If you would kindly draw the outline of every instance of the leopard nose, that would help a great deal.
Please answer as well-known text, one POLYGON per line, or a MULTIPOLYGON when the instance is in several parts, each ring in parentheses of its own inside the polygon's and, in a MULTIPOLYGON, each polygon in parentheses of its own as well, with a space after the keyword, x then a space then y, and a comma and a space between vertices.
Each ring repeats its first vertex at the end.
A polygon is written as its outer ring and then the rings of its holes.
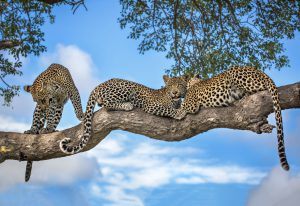
POLYGON ((180 91, 172 91, 173 96, 178 96, 179 92, 180 91))

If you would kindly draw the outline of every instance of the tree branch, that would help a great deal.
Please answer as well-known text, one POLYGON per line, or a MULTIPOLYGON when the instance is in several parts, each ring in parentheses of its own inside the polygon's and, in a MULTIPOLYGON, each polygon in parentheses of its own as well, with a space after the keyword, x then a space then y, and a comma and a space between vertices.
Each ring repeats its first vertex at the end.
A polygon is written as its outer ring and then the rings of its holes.
POLYGON ((7 40, 0 40, 0 50, 7 49, 9 49, 17 46, 21 44, 20 43, 15 41, 7 40))
POLYGON ((52 5, 58 3, 64 2, 66 0, 40 0, 38 1, 42 2, 52 5))
POLYGON ((38 1, 43 2, 50 5, 59 4, 57 3, 62 3, 72 6, 73 14, 77 11, 76 10, 82 5, 87 11, 87 8, 85 4, 85 1, 83 0, 40 0, 38 1))
MULTIPOLYGON (((83 151, 90 150, 103 140, 111 131, 119 129, 147 136, 156 139, 166 141, 180 141, 191 137, 214 128, 227 128, 243 130, 249 130, 258 133, 264 133, 272 131, 273 126, 268 124, 267 119, 268 114, 273 113, 273 106, 271 98, 267 91, 263 91, 244 98, 238 102, 233 106, 227 107, 202 109, 197 115, 188 115, 184 120, 180 121, 173 119, 160 117, 148 114, 139 109, 135 109, 129 112, 119 111, 108 111, 102 109, 94 114, 93 125, 93 132, 91 140, 83 151)), ((74 127, 58 132, 42 135, 34 135, 9 132, 0 132, 0 162, 7 159, 22 160, 27 158, 34 161, 50 159, 67 156, 59 148, 59 141, 66 137, 72 138, 74 143, 80 138, 83 133, 82 123, 74 127)), ((279 87, 279 93, 282 109, 300 108, 300 82, 293 84, 279 87)))

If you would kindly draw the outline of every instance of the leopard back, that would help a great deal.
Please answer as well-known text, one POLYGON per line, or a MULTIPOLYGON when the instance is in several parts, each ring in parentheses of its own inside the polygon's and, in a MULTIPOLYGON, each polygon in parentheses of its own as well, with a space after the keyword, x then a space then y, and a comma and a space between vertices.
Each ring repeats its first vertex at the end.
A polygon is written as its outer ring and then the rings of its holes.
POLYGON ((85 116, 83 123, 84 123, 84 132, 78 144, 74 146, 67 145, 72 141, 68 138, 63 139, 60 143, 60 149, 67 154, 73 154, 82 150, 88 142, 90 138, 92 130, 92 120, 94 108, 97 102, 101 106, 109 110, 118 110, 129 111, 133 109, 134 107, 139 108, 148 113, 160 116, 173 117, 176 113, 176 108, 181 98, 185 96, 187 83, 187 76, 177 77, 172 77, 164 76, 163 78, 165 82, 165 87, 156 90, 137 83, 121 79, 111 79, 97 86, 91 93, 87 104, 85 116))
POLYGON ((65 104, 69 98, 70 98, 74 107, 76 115, 79 120, 82 120, 84 115, 83 114, 80 97, 77 87, 75 85, 69 70, 65 67, 59 64, 52 64, 36 78, 32 85, 28 85, 24 86, 24 90, 31 93, 33 100, 43 108, 45 109, 49 107, 49 103, 51 99, 55 98, 59 104, 65 104))
POLYGON ((251 66, 233 66, 226 71, 212 78, 199 83, 194 84, 187 92, 185 99, 180 108, 175 116, 176 119, 182 119, 189 113, 193 114, 198 112, 201 108, 210 107, 228 106, 237 100, 241 99, 246 94, 252 94, 259 91, 268 90, 272 97, 277 129, 278 145, 278 152, 282 168, 289 171, 289 166, 287 161, 284 144, 284 140, 282 120, 281 110, 277 88, 271 78, 261 71, 251 66))

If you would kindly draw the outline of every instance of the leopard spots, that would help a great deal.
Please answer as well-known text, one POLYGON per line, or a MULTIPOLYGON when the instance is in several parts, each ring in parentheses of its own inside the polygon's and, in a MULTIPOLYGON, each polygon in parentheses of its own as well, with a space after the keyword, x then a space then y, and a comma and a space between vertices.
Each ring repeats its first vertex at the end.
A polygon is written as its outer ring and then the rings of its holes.
MULTIPOLYGON (((29 134, 43 134, 48 133, 55 132, 62 115, 64 105, 70 98, 74 107, 76 115, 79 120, 82 120, 84 115, 83 114, 80 97, 79 93, 74 83, 70 73, 67 68, 61 65, 57 64, 51 64, 48 68, 37 77, 32 85, 24 86, 24 90, 32 94, 33 100, 37 103, 35 109, 33 116, 33 121, 30 130, 25 131, 24 133, 29 134), (46 123, 46 127, 44 127, 46 123)), ((26 170, 25 181, 28 181, 30 177, 32 165, 32 160, 27 162, 26 170)))
POLYGON ((285 170, 289 170, 289 166, 286 157, 284 143, 284 136, 283 131, 281 110, 277 88, 271 78, 261 71, 252 67, 244 66, 233 66, 229 70, 214 77, 203 81, 199 81, 193 84, 188 90, 185 98, 180 108, 177 112, 175 118, 180 120, 190 113, 191 114, 197 113, 201 108, 212 107, 229 106, 235 101, 242 98, 245 94, 252 94, 259 91, 267 90, 271 93, 272 97, 277 129, 278 145, 278 151, 281 165, 285 170))
POLYGON ((71 154, 76 153, 83 149, 89 140, 91 135, 92 127, 92 120, 94 108, 97 103, 103 107, 110 110, 120 110, 129 111, 136 107, 141 109, 148 113, 160 116, 174 117, 176 113, 176 109, 180 104, 181 98, 185 96, 186 91, 187 77, 184 76, 171 78, 167 76, 163 76, 166 86, 160 89, 156 90, 134 82, 120 79, 112 79, 105 82, 96 87, 91 93, 87 105, 84 121, 84 133, 78 145, 72 147, 67 145, 70 143, 70 139, 63 139, 60 143, 60 148, 64 153, 71 154))

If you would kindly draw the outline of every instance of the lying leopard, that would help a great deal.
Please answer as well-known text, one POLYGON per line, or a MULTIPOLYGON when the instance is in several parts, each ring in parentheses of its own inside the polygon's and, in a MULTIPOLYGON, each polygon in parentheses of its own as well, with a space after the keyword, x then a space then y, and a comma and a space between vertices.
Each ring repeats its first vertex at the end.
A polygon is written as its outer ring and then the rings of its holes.
POLYGON ((82 150, 89 140, 91 135, 93 111, 96 103, 100 106, 104 107, 109 110, 119 110, 130 111, 135 107, 139 108, 148 113, 160 116, 170 117, 174 117, 176 113, 176 110, 180 105, 181 98, 185 96, 188 77, 185 76, 169 78, 166 74, 163 78, 166 86, 158 90, 149 88, 143 85, 133 82, 121 79, 111 79, 97 86, 91 93, 87 104, 84 122, 84 134, 80 141, 79 145, 71 147, 67 145, 71 142, 69 138, 63 139, 60 143, 60 148, 64 153, 73 154, 82 150))
POLYGON ((179 120, 183 119, 188 114, 196 114, 201 108, 212 107, 229 106, 235 101, 242 98, 246 94, 252 94, 259 91, 267 90, 271 93, 273 102, 274 109, 277 128, 278 144, 278 151, 281 165, 285 170, 289 170, 289 165, 286 158, 282 120, 281 109, 279 101, 278 92, 276 86, 270 77, 261 71, 253 67, 245 66, 234 66, 227 71, 207 80, 197 80, 196 78, 192 78, 190 84, 190 89, 187 90, 186 96, 175 118, 179 120))
MULTIPOLYGON (((48 68, 37 77, 32 85, 24 86, 24 90, 28 92, 32 95, 34 101, 37 102, 34 112, 32 125, 30 129, 23 133, 30 134, 41 134, 54 132, 61 118, 63 110, 64 105, 68 100, 70 98, 75 109, 76 116, 79 120, 83 120, 83 114, 79 92, 74 83, 70 73, 67 68, 59 64, 51 64, 48 68), (44 129, 45 121, 47 124, 44 129)), ((32 166, 32 161, 28 161, 26 168, 25 181, 27 182, 30 178, 32 166)))

